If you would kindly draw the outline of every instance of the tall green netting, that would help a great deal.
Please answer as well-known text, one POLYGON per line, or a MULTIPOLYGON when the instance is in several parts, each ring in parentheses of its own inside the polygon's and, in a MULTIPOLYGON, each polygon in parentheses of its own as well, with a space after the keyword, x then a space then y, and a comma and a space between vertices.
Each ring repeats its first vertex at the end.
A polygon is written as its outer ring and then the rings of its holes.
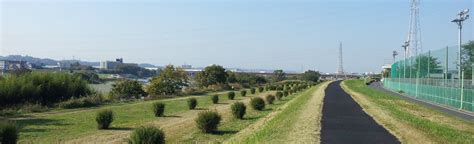
POLYGON ((431 51, 411 57, 395 62, 392 66, 391 72, 389 78, 384 78, 383 83, 385 87, 391 90, 404 93, 411 97, 429 102, 467 111, 474 112, 474 84, 472 71, 474 66, 473 62, 474 56, 470 53, 463 51, 462 56, 462 75, 458 74, 459 69, 457 57, 458 51, 458 47, 456 46, 440 49, 435 51, 431 51))

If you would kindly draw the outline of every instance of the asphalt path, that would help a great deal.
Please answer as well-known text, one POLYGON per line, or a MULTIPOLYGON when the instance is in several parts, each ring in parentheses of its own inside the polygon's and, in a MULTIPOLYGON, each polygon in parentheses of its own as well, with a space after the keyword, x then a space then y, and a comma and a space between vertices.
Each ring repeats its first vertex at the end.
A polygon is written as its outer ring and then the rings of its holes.
POLYGON ((366 114, 362 109, 340 86, 341 81, 336 81, 329 84, 325 91, 325 95, 323 107, 323 113, 321 123, 322 127, 321 132, 321 143, 326 144, 345 144, 349 143, 353 144, 357 143, 364 144, 377 144, 381 143, 388 144, 396 144, 400 143, 396 137, 391 134, 384 128, 375 122, 373 118, 366 114))

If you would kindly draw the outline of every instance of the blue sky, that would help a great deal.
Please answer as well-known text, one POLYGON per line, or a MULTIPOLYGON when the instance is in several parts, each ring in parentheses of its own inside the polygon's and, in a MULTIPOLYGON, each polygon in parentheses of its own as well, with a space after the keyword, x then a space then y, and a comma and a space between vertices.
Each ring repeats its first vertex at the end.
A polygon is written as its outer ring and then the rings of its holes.
MULTIPOLYGON (((70 59, 74 57, 83 60, 94 61, 111 60, 121 56, 128 62, 149 63, 159 65, 173 64, 180 65, 186 63, 198 67, 213 64, 219 64, 226 67, 298 70, 314 69, 326 72, 336 72, 338 64, 337 62, 339 42, 343 42, 344 54, 344 66, 346 71, 355 72, 378 72, 383 64, 390 61, 392 50, 402 51, 401 46, 407 37, 410 0, 264 0, 243 0, 239 1, 223 0, 172 0, 162 1, 140 0, 128 1, 121 0, 2 0, 0 8, 0 37, 0 55, 18 54, 59 59, 70 59)), ((420 8, 420 18, 423 47, 424 51, 437 49, 457 44, 457 26, 450 22, 460 10, 467 8, 473 9, 473 0, 422 0, 420 8)), ((464 40, 473 40, 473 22, 471 18, 464 26, 464 40)))

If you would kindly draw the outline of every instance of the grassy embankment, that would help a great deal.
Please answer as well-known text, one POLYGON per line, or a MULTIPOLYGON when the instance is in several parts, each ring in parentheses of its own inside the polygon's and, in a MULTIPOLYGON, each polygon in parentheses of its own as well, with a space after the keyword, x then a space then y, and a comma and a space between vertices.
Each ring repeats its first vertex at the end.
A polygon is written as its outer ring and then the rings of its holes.
MULTIPOLYGON (((272 104, 266 106, 266 110, 262 111, 257 111, 247 106, 247 113, 244 118, 244 120, 238 120, 231 117, 230 111, 222 113, 224 120, 221 124, 219 128, 219 132, 215 134, 204 134, 196 129, 188 135, 184 139, 178 140, 173 140, 167 141, 172 143, 176 142, 195 143, 219 143, 224 142, 242 133, 248 133, 249 126, 259 125, 258 123, 262 121, 266 121, 273 117, 274 113, 277 112, 292 113, 295 109, 286 110, 287 104, 293 103, 294 99, 298 99, 300 102, 309 97, 307 96, 311 94, 322 84, 319 85, 303 91, 282 98, 282 100, 277 100, 272 104), (242 132, 242 130, 246 130, 247 132, 242 132)), ((248 100, 243 102, 248 104, 248 100)), ((295 103, 296 105, 301 103, 295 103)))
POLYGON ((303 143, 312 143, 319 142, 320 123, 323 99, 324 95, 324 90, 329 82, 325 82, 299 94, 295 99, 281 107, 276 111, 269 115, 264 119, 260 120, 261 123, 257 123, 246 131, 240 133, 234 138, 227 141, 230 143, 284 143, 288 142, 303 143))
MULTIPOLYGON (((55 143, 89 135, 93 135, 101 132, 101 130, 97 130, 97 126, 95 120, 95 114, 98 110, 105 109, 110 109, 114 111, 115 115, 115 119, 112 125, 112 130, 130 130, 134 128, 150 121, 165 119, 179 113, 188 111, 186 100, 188 97, 158 100, 141 102, 123 103, 116 103, 99 107, 67 110, 61 110, 44 113, 39 113, 28 115, 23 118, 16 118, 16 123, 20 125, 21 129, 20 134, 20 142, 24 142, 29 143, 33 142, 38 143, 55 143), (156 101, 164 102, 166 105, 165 115, 169 117, 158 118, 154 117, 151 106, 156 101)), ((198 100, 198 108, 204 108, 213 105, 209 96, 192 96, 198 100)), ((227 96, 222 94, 222 91, 219 96, 221 102, 227 102, 227 96)), ((239 99, 241 96, 237 94, 236 98, 239 99)))
POLYGON ((341 84, 346 91, 362 106, 364 110, 393 134, 404 143, 466 143, 470 144, 474 143, 474 122, 465 121, 448 115, 402 99, 398 97, 366 86, 362 80, 348 80, 341 84))

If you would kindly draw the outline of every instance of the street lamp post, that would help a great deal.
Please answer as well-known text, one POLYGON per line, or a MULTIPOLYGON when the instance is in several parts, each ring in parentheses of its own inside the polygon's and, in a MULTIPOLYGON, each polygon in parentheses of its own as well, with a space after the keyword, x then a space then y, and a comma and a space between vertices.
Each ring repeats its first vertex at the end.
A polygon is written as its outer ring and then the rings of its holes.
POLYGON ((406 65, 407 53, 407 49, 409 45, 410 42, 409 41, 405 41, 405 44, 401 46, 404 48, 404 78, 406 78, 406 65))
POLYGON ((469 9, 465 9, 459 13, 457 18, 451 21, 452 22, 456 23, 458 25, 459 35, 458 48, 459 46, 458 57, 458 78, 461 79, 462 65, 461 55, 462 56, 461 52, 462 48, 461 49, 462 41, 462 30, 463 22, 467 19, 469 18, 468 11, 469 13, 469 9))

